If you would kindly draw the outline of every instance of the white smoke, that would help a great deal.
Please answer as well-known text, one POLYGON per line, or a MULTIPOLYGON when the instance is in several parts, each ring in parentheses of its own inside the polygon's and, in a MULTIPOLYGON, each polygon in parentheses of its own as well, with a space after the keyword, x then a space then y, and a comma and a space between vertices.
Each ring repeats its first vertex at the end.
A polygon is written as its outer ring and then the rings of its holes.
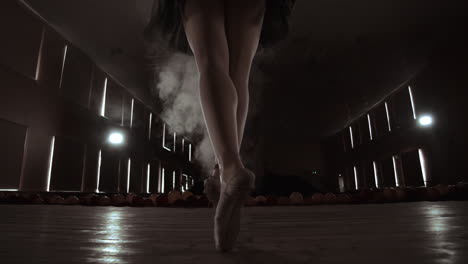
MULTIPOLYGON (((173 53, 166 61, 162 67, 157 67, 156 71, 158 82, 153 93, 159 97, 163 107, 161 114, 161 120, 167 124, 170 133, 176 132, 176 134, 199 139, 196 143, 194 157, 200 164, 205 175, 209 175, 215 163, 215 156, 210 138, 208 134, 201 107, 199 95, 199 75, 194 57, 180 53, 173 53)), ((257 117, 261 107, 261 97, 264 84, 264 79, 261 70, 254 64, 252 68, 250 83, 250 98, 248 119, 246 124, 245 131, 243 138, 241 154, 245 165, 253 169, 257 176, 263 175, 262 141, 261 138, 261 120, 257 117)))
POLYGON ((202 113, 199 96, 199 76, 194 57, 179 53, 175 53, 169 59, 165 65, 160 69, 158 78, 159 82, 156 86, 159 97, 163 103, 163 110, 161 114, 161 118, 167 125, 170 133, 176 132, 179 135, 185 135, 189 138, 195 135, 201 137, 201 141, 195 146, 194 159, 200 162, 205 172, 214 167, 215 157, 211 142, 208 135, 204 119, 202 113))

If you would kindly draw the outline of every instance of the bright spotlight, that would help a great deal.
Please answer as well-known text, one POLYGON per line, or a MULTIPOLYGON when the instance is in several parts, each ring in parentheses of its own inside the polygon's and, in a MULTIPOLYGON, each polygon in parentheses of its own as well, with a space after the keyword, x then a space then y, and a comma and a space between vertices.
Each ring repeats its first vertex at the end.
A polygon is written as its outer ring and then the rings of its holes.
POLYGON ((432 116, 428 115, 424 115, 420 117, 418 121, 420 125, 425 127, 430 126, 434 123, 433 122, 432 116))
POLYGON ((111 144, 118 145, 122 144, 124 140, 124 137, 122 133, 118 132, 113 132, 109 135, 108 140, 111 144))

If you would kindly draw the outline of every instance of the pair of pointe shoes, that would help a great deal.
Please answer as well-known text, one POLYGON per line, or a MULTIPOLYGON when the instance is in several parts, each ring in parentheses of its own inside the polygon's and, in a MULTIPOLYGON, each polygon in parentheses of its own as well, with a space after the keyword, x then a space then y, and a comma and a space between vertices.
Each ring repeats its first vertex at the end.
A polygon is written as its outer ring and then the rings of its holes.
POLYGON ((211 177, 205 180, 204 185, 204 192, 209 200, 211 201, 216 209, 214 225, 214 234, 216 249, 220 251, 225 252, 232 250, 239 234, 240 226, 241 209, 250 192, 254 189, 255 175, 251 171, 246 168, 242 168, 232 174, 226 182, 221 182, 219 167, 216 166, 211 177))

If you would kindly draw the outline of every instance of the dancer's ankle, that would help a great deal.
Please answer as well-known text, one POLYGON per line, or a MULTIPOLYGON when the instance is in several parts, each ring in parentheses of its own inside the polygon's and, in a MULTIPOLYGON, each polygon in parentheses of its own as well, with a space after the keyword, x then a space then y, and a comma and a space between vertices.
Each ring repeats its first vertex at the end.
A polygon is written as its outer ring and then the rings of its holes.
POLYGON ((230 170, 244 167, 243 163, 238 153, 224 153, 226 154, 222 156, 224 157, 219 164, 220 166, 221 171, 226 171, 230 170))
POLYGON ((227 166, 221 167, 220 172, 221 176, 223 179, 223 181, 228 179, 231 175, 232 174, 244 168, 244 166, 241 162, 237 162, 237 163, 228 164, 227 166))

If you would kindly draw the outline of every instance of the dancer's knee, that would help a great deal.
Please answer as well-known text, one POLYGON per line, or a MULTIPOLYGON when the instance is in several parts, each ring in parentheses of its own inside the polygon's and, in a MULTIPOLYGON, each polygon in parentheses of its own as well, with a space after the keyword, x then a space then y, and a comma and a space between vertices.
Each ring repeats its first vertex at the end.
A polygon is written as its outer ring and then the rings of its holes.
MULTIPOLYGON (((231 68, 229 72, 230 77, 236 87, 236 91, 237 90, 239 95, 241 96, 245 96, 246 92, 248 95, 248 85, 249 73, 247 70, 243 69, 233 69, 231 68)), ((239 68, 241 67, 236 67, 239 68)))
POLYGON ((206 56, 201 56, 197 58, 197 66, 200 73, 201 74, 208 74, 212 73, 223 74, 229 75, 228 67, 229 68, 227 60, 222 59, 215 55, 210 55, 206 56))

